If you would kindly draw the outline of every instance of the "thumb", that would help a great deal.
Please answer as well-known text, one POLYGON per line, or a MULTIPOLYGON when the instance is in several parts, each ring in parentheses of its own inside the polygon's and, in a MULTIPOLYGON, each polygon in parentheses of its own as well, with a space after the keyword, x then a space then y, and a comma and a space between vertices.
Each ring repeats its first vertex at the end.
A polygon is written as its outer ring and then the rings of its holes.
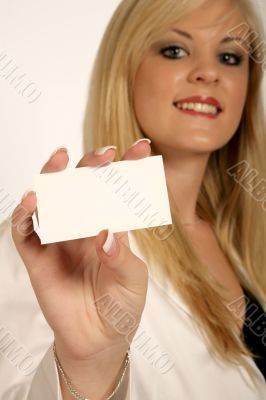
POLYGON ((123 235, 115 234, 108 229, 100 232, 96 239, 96 250, 98 255, 104 266, 114 271, 115 275, 120 281, 120 283, 133 289, 132 286, 139 288, 147 285, 148 277, 148 270, 146 264, 132 252, 128 244, 128 233, 123 231, 123 235))

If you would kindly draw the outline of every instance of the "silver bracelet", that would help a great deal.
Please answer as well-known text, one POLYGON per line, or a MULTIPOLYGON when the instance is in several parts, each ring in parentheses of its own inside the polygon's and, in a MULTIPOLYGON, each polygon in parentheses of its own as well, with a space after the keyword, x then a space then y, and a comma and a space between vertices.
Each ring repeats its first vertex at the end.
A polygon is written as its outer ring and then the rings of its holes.
MULTIPOLYGON (((86 398, 79 393, 78 392, 72 385, 70 380, 69 379, 66 375, 63 369, 57 356, 56 351, 55 343, 54 341, 53 347, 53 351, 56 364, 59 371, 71 395, 77 400, 89 400, 91 399, 86 398)), ((127 352, 125 361, 125 365, 120 379, 116 387, 106 400, 110 400, 112 398, 119 388, 121 384, 125 374, 127 367, 130 362, 131 353, 130 352, 130 348, 127 352)))

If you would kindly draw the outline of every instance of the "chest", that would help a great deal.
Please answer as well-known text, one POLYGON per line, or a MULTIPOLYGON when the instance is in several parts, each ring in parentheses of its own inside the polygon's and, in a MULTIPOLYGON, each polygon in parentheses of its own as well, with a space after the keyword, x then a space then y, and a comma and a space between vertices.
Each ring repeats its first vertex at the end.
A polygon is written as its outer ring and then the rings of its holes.
POLYGON ((224 365, 212 356, 205 341, 195 325, 195 321, 188 308, 176 291, 167 287, 159 280, 150 278, 145 306, 141 321, 131 346, 132 358, 131 369, 130 400, 143 399, 161 400, 192 399, 203 400, 210 399, 221 400, 228 399, 257 400, 265 398, 266 389, 263 378, 258 388, 253 387, 242 366, 230 364, 224 365))

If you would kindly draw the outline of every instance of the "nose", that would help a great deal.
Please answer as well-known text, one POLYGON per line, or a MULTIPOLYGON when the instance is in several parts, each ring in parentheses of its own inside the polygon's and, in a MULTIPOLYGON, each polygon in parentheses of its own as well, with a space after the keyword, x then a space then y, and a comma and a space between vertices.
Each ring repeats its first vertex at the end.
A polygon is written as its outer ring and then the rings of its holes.
POLYGON ((202 57, 194 62, 193 61, 193 66, 189 74, 188 78, 191 83, 213 84, 217 84, 218 83, 220 79, 219 74, 219 69, 215 61, 212 59, 205 57, 205 59, 202 57))

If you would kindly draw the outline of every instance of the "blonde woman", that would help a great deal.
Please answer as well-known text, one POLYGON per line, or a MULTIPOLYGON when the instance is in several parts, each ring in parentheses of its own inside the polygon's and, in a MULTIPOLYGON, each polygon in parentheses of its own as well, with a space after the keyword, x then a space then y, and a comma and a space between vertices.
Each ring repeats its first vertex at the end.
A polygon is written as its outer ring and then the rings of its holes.
MULTIPOLYGON (((55 345, 50 347, 31 382, 24 384, 25 398, 32 400, 57 399, 123 399, 137 400, 216 399, 262 400, 266 398, 265 371, 266 332, 265 327, 266 290, 265 209, 263 188, 256 186, 266 174, 264 153, 266 128, 262 105, 261 88, 264 67, 261 44, 264 32, 252 1, 246 0, 123 0, 106 29, 94 66, 85 127, 85 155, 76 166, 96 166, 109 161, 130 160, 161 154, 163 158, 173 221, 173 226, 118 233, 102 230, 97 237, 41 246, 38 236, 31 229, 31 217, 37 205, 34 192, 27 194, 13 214, 12 235, 17 250, 26 268, 41 309, 53 333, 55 345), (28 210, 29 235, 22 235, 15 220, 21 206, 28 210), (111 312, 111 305, 118 306, 118 312, 111 312), (249 304, 254 308, 248 313, 249 304), (116 318, 126 316, 122 321, 116 318)), ((46 173, 63 170, 68 164, 68 153, 63 148, 50 158, 41 170, 46 173)), ((22 385, 16 392, 19 400, 23 389, 22 385)))

